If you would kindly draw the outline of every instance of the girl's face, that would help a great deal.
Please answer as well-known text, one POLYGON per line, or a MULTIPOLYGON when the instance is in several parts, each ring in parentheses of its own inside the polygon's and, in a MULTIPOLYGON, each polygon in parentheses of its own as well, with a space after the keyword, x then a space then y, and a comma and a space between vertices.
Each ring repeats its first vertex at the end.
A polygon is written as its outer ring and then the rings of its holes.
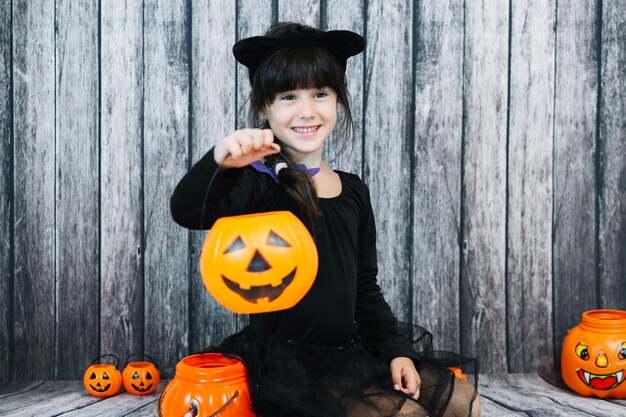
POLYGON ((266 109, 262 115, 268 120, 271 129, 276 137, 282 141, 285 146, 289 148, 288 152, 297 155, 304 156, 321 151, 326 138, 330 135, 336 125, 338 105, 336 92, 329 88, 311 88, 309 89, 296 89, 280 93, 275 96, 274 100, 266 109))

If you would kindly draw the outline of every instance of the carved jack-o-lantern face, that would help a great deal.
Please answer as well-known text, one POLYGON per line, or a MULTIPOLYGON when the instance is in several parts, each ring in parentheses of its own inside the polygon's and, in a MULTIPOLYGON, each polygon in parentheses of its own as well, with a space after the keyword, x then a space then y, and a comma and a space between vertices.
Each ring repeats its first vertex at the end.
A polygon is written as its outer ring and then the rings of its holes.
POLYGON ((317 273, 318 259, 314 241, 306 228, 294 214, 284 211, 221 218, 215 222, 205 241, 200 260, 200 269, 205 285, 213 297, 227 308, 237 313, 248 314, 282 310, 294 306, 310 289, 317 273))
POLYGON ((570 388, 585 396, 595 396, 603 398, 626 398, 626 384, 624 380, 626 376, 626 312, 623 312, 621 331, 619 322, 620 318, 619 311, 615 310, 596 310, 583 313, 583 320, 580 325, 571 329, 564 340, 561 361, 561 368, 563 379, 570 388), (613 322, 607 322, 612 317, 613 322))
POLYGON ((125 368, 122 374, 122 382, 126 390, 130 393, 136 395, 147 395, 152 393, 155 391, 160 380, 160 374, 155 364, 150 362, 136 361, 128 364, 125 368))
POLYGON ((84 386, 89 393, 97 397, 108 397, 117 393, 121 385, 121 375, 118 369, 114 365, 108 364, 92 364, 86 369, 83 379, 84 386))

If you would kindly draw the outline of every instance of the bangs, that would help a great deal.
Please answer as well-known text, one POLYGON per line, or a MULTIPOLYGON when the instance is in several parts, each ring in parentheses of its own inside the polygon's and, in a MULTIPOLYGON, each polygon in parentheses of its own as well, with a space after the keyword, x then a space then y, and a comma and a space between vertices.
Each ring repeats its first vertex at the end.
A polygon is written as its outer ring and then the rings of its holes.
POLYGON ((336 92, 342 91, 345 85, 343 68, 333 56, 323 49, 315 47, 302 47, 281 50, 275 53, 260 66, 256 72, 254 82, 254 86, 265 106, 270 105, 278 93, 298 89, 320 88, 327 87, 332 89, 336 92))

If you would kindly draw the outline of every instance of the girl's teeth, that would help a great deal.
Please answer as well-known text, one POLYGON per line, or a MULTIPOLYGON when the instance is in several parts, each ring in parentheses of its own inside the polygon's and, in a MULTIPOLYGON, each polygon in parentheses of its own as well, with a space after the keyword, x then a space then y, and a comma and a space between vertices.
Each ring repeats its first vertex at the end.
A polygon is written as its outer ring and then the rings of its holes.
POLYGON ((314 132, 316 129, 316 127, 311 127, 307 128, 294 128, 292 129, 299 133, 307 133, 314 132))

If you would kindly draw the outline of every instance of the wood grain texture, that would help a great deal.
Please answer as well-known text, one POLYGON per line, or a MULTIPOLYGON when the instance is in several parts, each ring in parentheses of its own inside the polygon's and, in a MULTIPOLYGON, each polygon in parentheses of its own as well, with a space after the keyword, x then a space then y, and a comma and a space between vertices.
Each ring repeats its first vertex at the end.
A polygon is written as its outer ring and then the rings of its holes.
MULTIPOLYGON (((626 414, 626 400, 606 400, 582 397, 570 391, 557 388, 546 383, 535 374, 516 374, 494 375, 489 374, 480 376, 479 389, 481 396, 481 417, 492 417, 537 416, 537 417, 622 416, 626 414)), ((156 392, 148 396, 142 397, 133 396, 123 392, 110 398, 98 399, 87 394, 82 385, 82 381, 61 381, 30 384, 30 397, 15 387, 13 393, 5 397, 0 405, 3 409, 10 408, 18 411, 0 412, 1 416, 29 416, 38 415, 73 416, 97 416, 116 417, 120 416, 133 417, 156 416, 158 397, 169 381, 165 380, 159 386, 156 392)))
POLYGON ((14 314, 15 332, 15 379, 53 379, 54 354, 55 286, 55 206, 55 129, 54 116, 55 98, 54 1, 37 2, 17 1, 13 5, 13 69, 15 198, 14 202, 15 258, 14 314))
POLYGON ((5 399, 0 406, 0 415, 21 416, 30 416, 57 415, 64 412, 82 408, 99 401, 99 399, 89 394, 84 388, 81 381, 46 381, 33 389, 23 392, 19 392, 5 399), (54 414, 50 413, 50 410, 54 410, 54 414))
MULTIPOLYGON (((350 98, 350 107, 352 115, 354 128, 352 137, 340 138, 337 127, 334 134, 326 142, 324 160, 331 168, 362 175, 362 160, 363 148, 362 144, 364 119, 363 114, 363 76, 365 57, 365 52, 349 59, 347 65, 346 76, 350 98)), ((323 30, 349 30, 365 36, 364 8, 362 0, 336 0, 327 2, 324 16, 322 16, 323 30)), ((339 113, 340 117, 345 113, 339 113)))
POLYGON ((507 306, 508 364, 510 372, 535 372, 544 360, 553 358, 552 307, 552 191, 552 137, 554 118, 554 60, 556 8, 556 1, 512 2, 511 17, 510 98, 508 152, 507 255, 507 285, 506 300, 507 306))
MULTIPOLYGON (((238 2, 237 17, 237 40, 253 36, 258 36, 264 34, 271 25, 273 13, 272 0, 241 0, 238 2)), ((237 63, 236 66, 236 124, 237 128, 252 127, 257 127, 249 124, 250 116, 250 104, 249 99, 251 88, 247 67, 237 63)), ((235 330, 240 330, 248 324, 249 320, 249 315, 236 315, 235 320, 235 330)), ((228 62, 236 62, 231 52, 228 62)))
POLYGON ((13 149, 12 118, 13 114, 12 103, 12 61, 11 57, 12 45, 12 22, 11 3, 5 2, 0 7, 0 195, 4 197, 0 198, 0 385, 10 380, 10 369, 12 365, 13 343, 13 304, 12 300, 13 288, 13 184, 13 149))
POLYGON ((56 16, 58 27, 56 42, 56 225, 56 302, 55 379, 71 379, 84 372, 85 367, 99 354, 99 304, 99 245, 98 110, 98 5, 86 1, 57 4, 56 16))
POLYGON ((495 401, 481 395, 481 410, 480 417, 512 417, 523 416, 527 417, 528 415, 523 412, 509 409, 495 401))
POLYGON ((599 273, 600 307, 605 308, 626 310, 626 122, 626 5, 623 1, 605 0, 602 4, 602 32, 601 88, 599 122, 599 214, 599 273))
POLYGON ((184 175, 188 148, 189 58, 187 44, 187 36, 190 23, 186 2, 181 0, 174 2, 145 1, 144 22, 144 66, 145 76, 144 103, 144 209, 145 259, 145 352, 157 361, 163 379, 173 376, 176 363, 187 354, 188 332, 189 255, 188 232, 172 221, 169 206, 170 197, 179 179, 184 175))
POLYGON ((463 243, 461 290, 461 333, 462 353, 479 358, 483 372, 501 372, 506 370, 505 253, 506 237, 506 148, 509 9, 507 5, 498 7, 483 2, 466 4, 465 15, 463 166, 463 217, 461 222, 463 230, 463 243))
POLYGON ((414 24, 416 33, 415 90, 415 142, 413 151, 413 246, 413 322, 426 328, 433 333, 435 347, 458 352, 460 348, 459 284, 460 257, 459 242, 461 198, 461 183, 463 48, 463 2, 458 0, 434 2, 421 1, 415 14, 417 20, 414 24))
POLYGON ((101 210, 101 303, 100 307, 101 353, 114 353, 123 361, 130 353, 144 353, 144 294, 143 199, 143 90, 144 86, 143 63, 143 9, 141 3, 129 2, 123 5, 104 2, 101 6, 101 210))
POLYGON ((412 78, 410 69, 412 65, 412 8, 410 3, 403 1, 376 0, 367 2, 366 21, 367 28, 364 97, 364 119, 363 179, 369 185, 377 228, 379 283, 398 320, 411 321, 411 252, 410 248, 411 202, 411 176, 412 130, 410 125, 412 97, 408 93, 412 88, 412 78))
MULTIPOLYGON (((236 62, 233 58, 231 50, 236 38, 236 12, 235 3, 229 2, 223 3, 206 1, 193 3, 192 44, 192 69, 193 73, 192 92, 192 138, 189 157, 192 162, 197 161, 220 139, 233 131, 236 125, 236 76, 236 62)), ((190 271, 190 340, 189 345, 191 352, 196 352, 211 344, 217 344, 225 337, 235 332, 237 328, 237 317, 211 297, 203 284, 199 270, 199 258, 206 232, 191 232, 190 271)))
POLYGON ((278 6, 277 14, 278 16, 278 21, 302 23, 311 26, 316 27, 320 26, 320 0, 277 0, 278 6))
POLYGON ((502 375, 482 375, 479 380, 479 390, 482 397, 495 401, 499 404, 505 404, 507 408, 525 412, 525 415, 540 416, 593 416, 600 417, 624 415, 624 406, 606 401, 597 398, 583 397, 571 391, 557 388, 549 384, 535 374, 504 374, 502 375))
POLYGON ((596 0, 582 0, 575 2, 558 2, 557 10, 555 116, 553 168, 554 174, 553 265, 554 292, 553 296, 555 351, 559 356, 562 341, 568 329, 577 324, 583 311, 597 307, 596 244, 596 212, 595 167, 597 76, 597 59, 595 50, 596 34, 596 0))
MULTIPOLYGON (((240 0, 238 3, 237 16, 237 40, 243 39, 249 37, 262 35, 268 30, 272 23, 272 17, 273 13, 272 4, 272 0, 240 0)), ((238 129, 252 127, 257 127, 250 124, 250 103, 249 99, 251 91, 248 69, 244 65, 237 63, 231 52, 227 60, 222 65, 229 65, 235 62, 236 68, 236 87, 237 91, 236 100, 236 125, 238 129)))

